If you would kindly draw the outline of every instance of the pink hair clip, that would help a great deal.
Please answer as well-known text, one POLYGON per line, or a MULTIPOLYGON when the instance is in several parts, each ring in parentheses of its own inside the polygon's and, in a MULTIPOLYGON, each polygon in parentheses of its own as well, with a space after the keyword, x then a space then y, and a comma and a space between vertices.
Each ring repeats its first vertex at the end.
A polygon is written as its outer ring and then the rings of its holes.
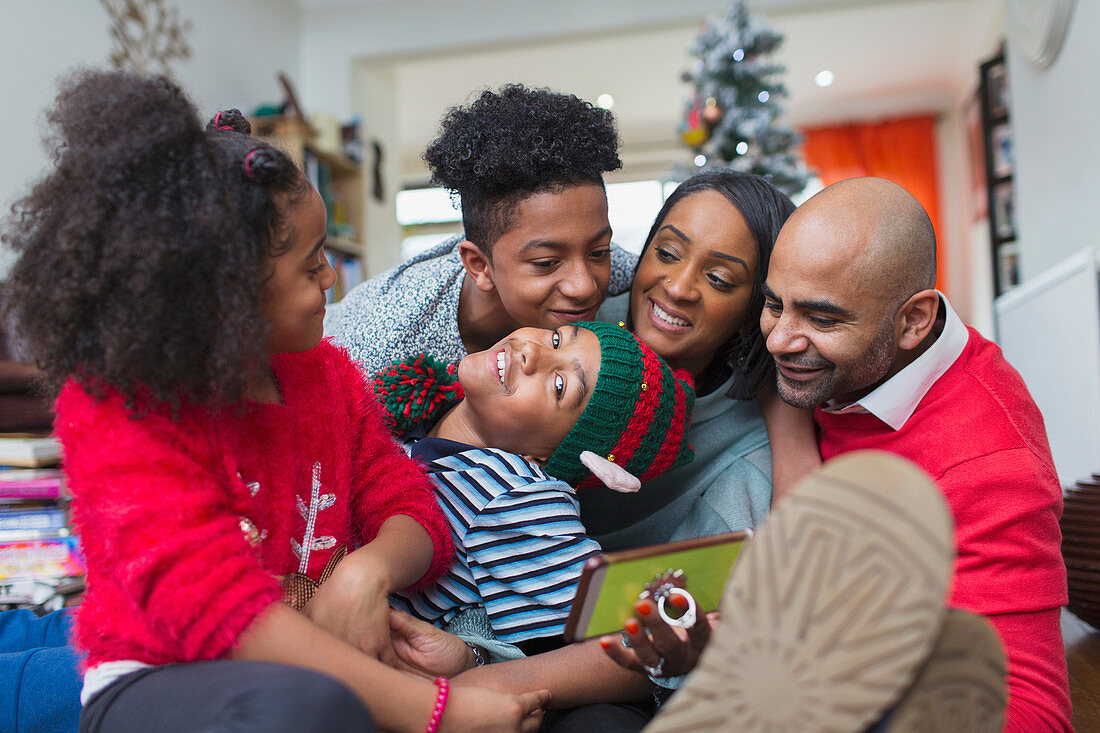
POLYGON ((223 125, 220 123, 220 119, 222 112, 217 112, 214 121, 215 128, 218 130, 231 131, 235 131, 235 128, 229 125, 223 125))
POLYGON ((251 158, 258 152, 259 148, 255 148, 248 153, 247 153, 244 159, 244 168, 246 176, 248 179, 255 181, 251 165, 251 158))

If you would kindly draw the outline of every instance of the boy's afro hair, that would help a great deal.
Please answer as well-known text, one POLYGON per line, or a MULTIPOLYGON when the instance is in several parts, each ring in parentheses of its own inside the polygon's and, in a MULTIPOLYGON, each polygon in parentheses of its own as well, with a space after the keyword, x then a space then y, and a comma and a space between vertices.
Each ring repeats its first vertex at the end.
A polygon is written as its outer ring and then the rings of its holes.
POLYGON ((555 186, 601 181, 603 173, 622 167, 617 152, 618 138, 613 113, 569 94, 556 93, 546 89, 531 89, 519 84, 508 84, 496 92, 486 89, 469 107, 453 107, 443 118, 439 137, 427 148, 424 157, 433 172, 433 182, 464 195, 471 194, 492 197, 506 196, 519 192, 533 193, 555 186))
POLYGON ((510 83, 498 91, 486 90, 470 105, 451 108, 441 121, 440 134, 425 151, 424 158, 432 172, 432 182, 460 194, 467 238, 486 248, 508 227, 512 205, 534 194, 580 184, 602 185, 602 174, 622 167, 617 151, 618 135, 613 114, 575 96, 510 83))

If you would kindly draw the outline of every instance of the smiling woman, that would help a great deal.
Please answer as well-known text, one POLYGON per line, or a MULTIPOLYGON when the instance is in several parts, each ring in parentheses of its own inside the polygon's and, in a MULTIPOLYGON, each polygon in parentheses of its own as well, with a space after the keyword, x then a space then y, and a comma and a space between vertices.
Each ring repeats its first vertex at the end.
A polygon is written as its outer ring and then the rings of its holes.
MULTIPOLYGON (((606 549, 623 549, 756 527, 769 513, 774 495, 820 462, 810 414, 785 405, 776 395, 773 364, 760 330, 764 283, 774 242, 795 205, 762 177, 717 169, 689 178, 673 192, 656 218, 639 261, 630 295, 608 300, 600 317, 624 319, 642 339, 674 366, 689 369, 696 378, 699 395, 687 439, 696 451, 695 460, 646 483, 638 494, 627 499, 596 490, 581 495, 582 520, 606 549), (779 458, 773 471, 771 433, 779 458)), ((666 677, 690 669, 706 641, 706 621, 693 627, 686 640, 677 636, 644 605, 624 624, 624 649, 604 638, 606 653, 625 668, 647 672, 662 689, 676 687, 666 677), (665 661, 680 671, 666 673, 665 661)))
POLYGON ((581 497, 582 519, 606 549, 621 549, 754 527, 768 514, 772 497, 772 454, 758 397, 782 419, 804 425, 801 433, 777 429, 787 439, 804 437, 812 464, 816 458, 809 417, 779 404, 774 397, 774 368, 759 331, 759 319, 764 300, 762 289, 772 247, 781 227, 795 207, 788 198, 761 177, 719 169, 690 177, 673 192, 658 214, 640 256, 630 294, 609 299, 599 313, 602 320, 622 320, 672 366, 692 372, 699 395, 688 439, 696 452, 696 460, 646 484, 637 496, 623 497, 597 489, 581 497))
POLYGON ((701 376, 715 359, 718 350, 743 329, 751 315, 750 305, 758 258, 757 247, 747 223, 732 201, 717 191, 701 190, 681 205, 671 207, 650 241, 636 271, 630 299, 631 323, 636 334, 673 364, 701 376))

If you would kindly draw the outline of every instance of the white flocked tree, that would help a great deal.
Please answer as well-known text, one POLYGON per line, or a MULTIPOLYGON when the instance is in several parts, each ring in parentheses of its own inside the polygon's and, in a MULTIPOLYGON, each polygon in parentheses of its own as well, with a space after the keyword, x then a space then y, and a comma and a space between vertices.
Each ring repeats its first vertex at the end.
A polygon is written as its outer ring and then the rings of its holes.
POLYGON ((772 60, 772 53, 782 44, 783 36, 771 29, 760 15, 750 13, 742 0, 736 0, 725 16, 707 19, 690 51, 696 59, 692 69, 684 72, 684 80, 694 86, 693 98, 689 103, 680 133, 684 143, 694 151, 695 159, 693 170, 721 166, 762 175, 790 196, 802 191, 810 176, 797 151, 802 138, 795 129, 776 122, 785 109, 779 101, 788 95, 782 79, 786 67, 772 60))

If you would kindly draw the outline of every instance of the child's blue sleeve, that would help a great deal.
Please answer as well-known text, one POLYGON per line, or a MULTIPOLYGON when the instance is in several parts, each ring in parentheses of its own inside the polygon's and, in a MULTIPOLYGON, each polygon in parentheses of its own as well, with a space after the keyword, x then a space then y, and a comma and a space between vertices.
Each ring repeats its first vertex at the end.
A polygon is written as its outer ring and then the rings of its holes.
POLYGON ((485 607, 478 606, 464 609, 442 628, 466 642, 477 646, 487 653, 487 662, 494 663, 523 658, 527 655, 516 646, 499 640, 492 630, 485 607))

